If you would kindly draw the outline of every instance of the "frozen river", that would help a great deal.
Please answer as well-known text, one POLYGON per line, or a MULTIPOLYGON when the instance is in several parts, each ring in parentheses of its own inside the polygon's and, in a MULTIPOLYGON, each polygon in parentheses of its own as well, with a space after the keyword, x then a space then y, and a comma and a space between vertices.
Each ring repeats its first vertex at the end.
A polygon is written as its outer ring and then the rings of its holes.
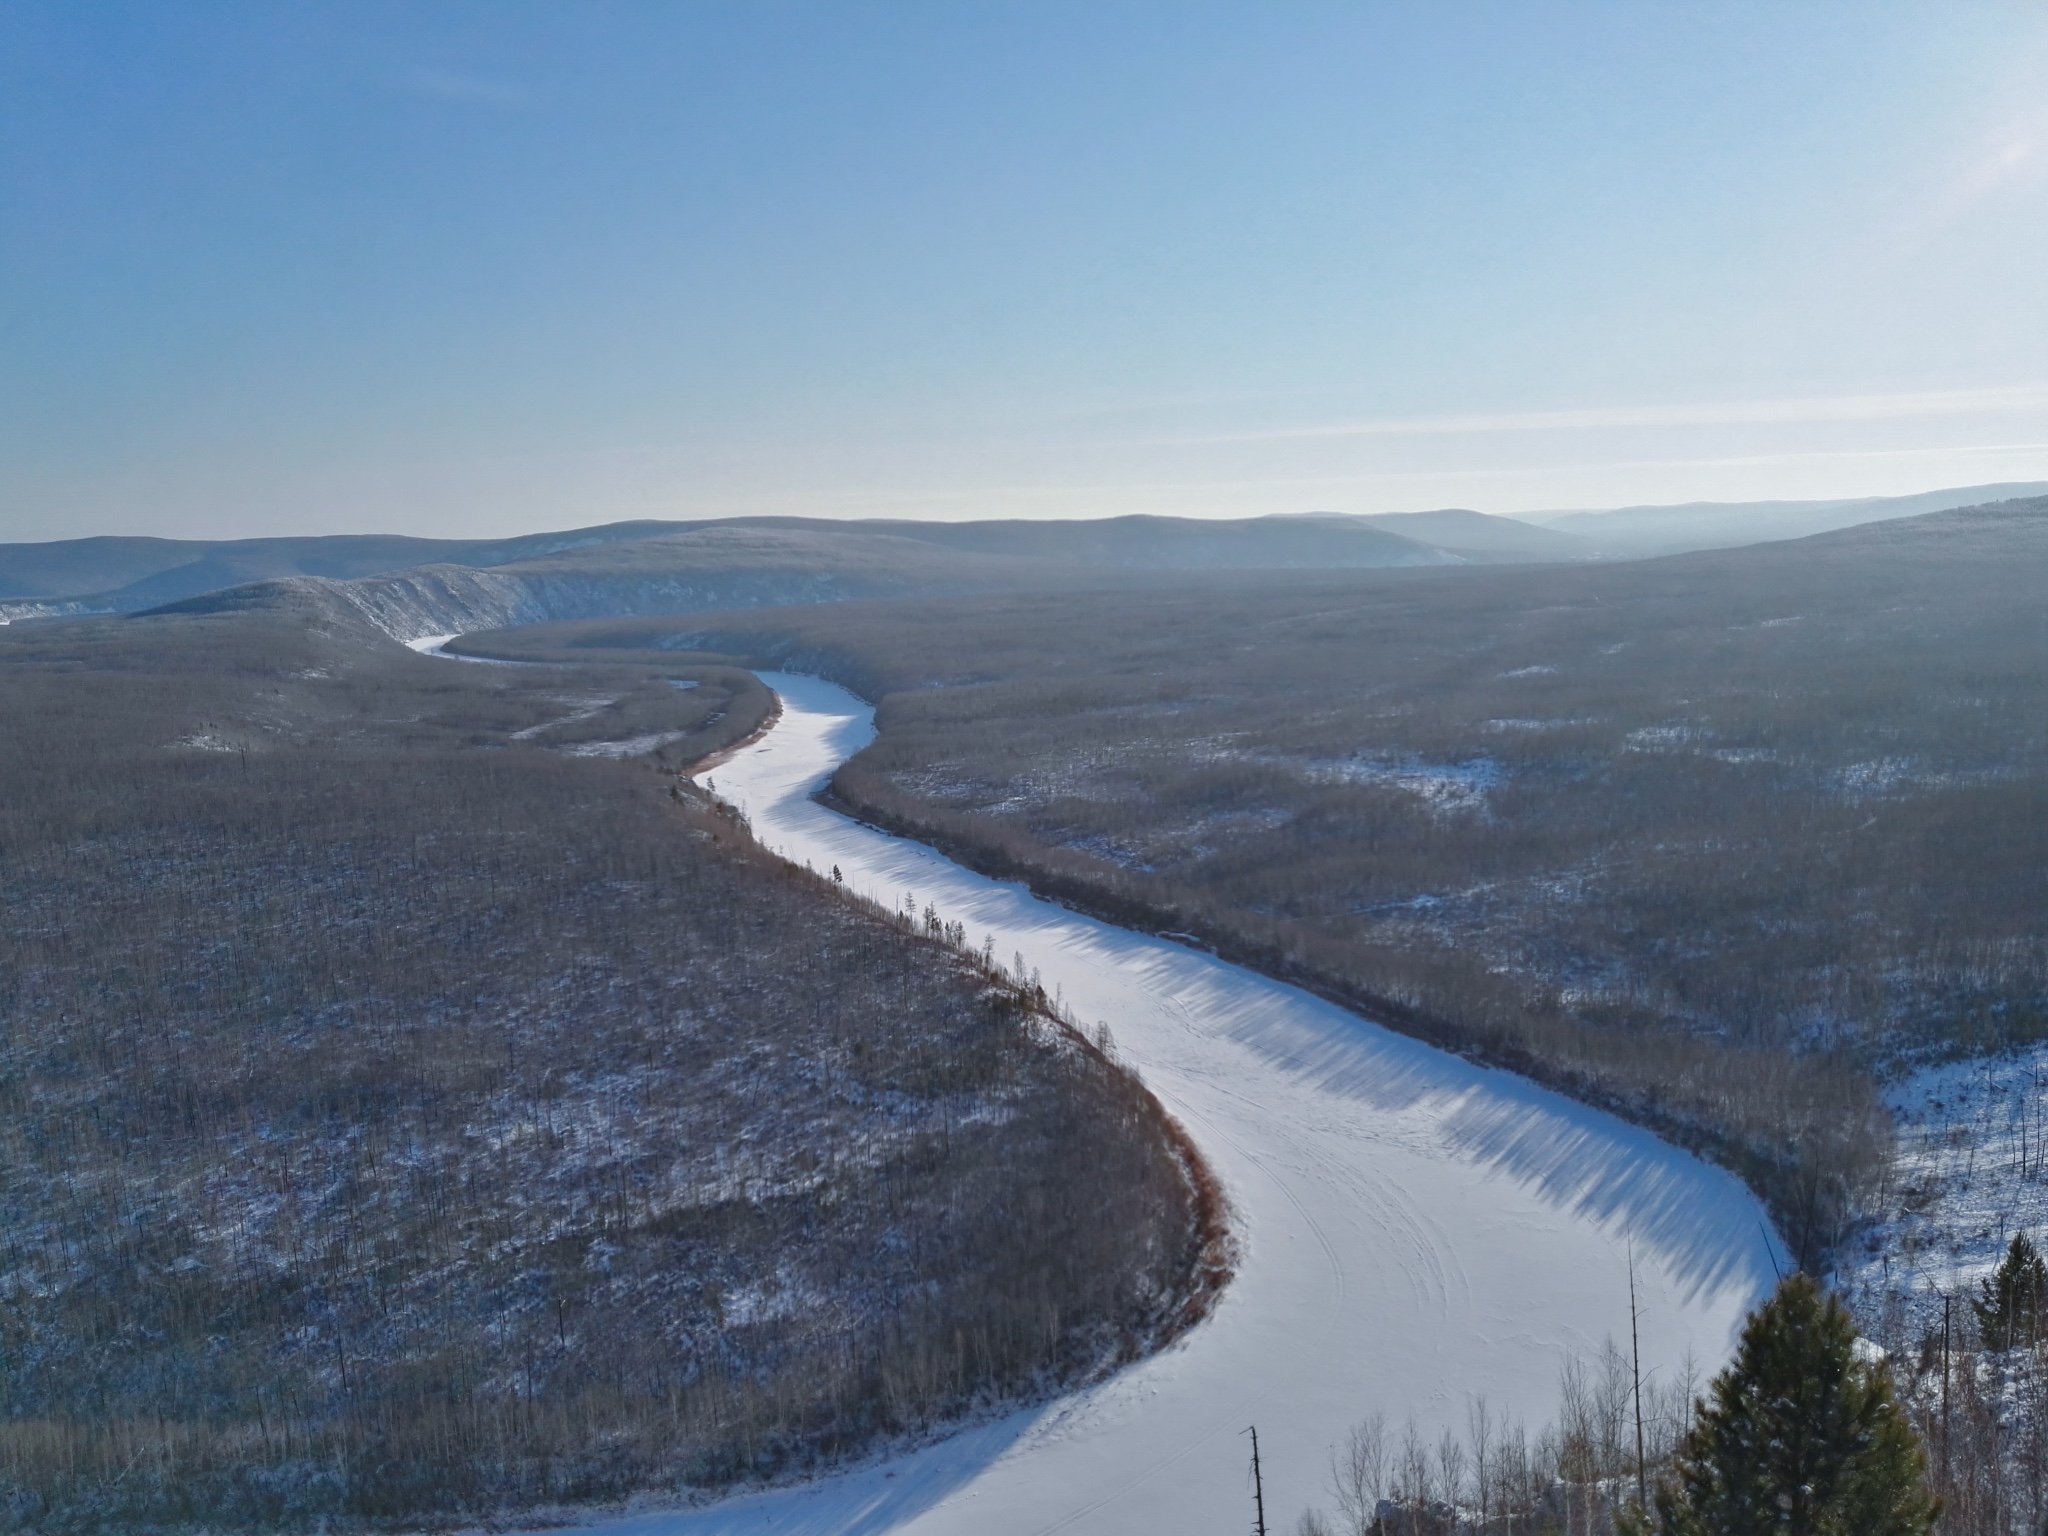
POLYGON ((1258 1425, 1271 1529, 1288 1533, 1303 1506, 1328 1506, 1329 1450, 1369 1411, 1462 1427, 1467 1397, 1478 1394, 1535 1424, 1550 1417, 1561 1360, 1628 1334, 1627 1244, 1635 1250, 1645 1368, 1668 1373, 1690 1352, 1709 1369, 1725 1359, 1742 1317, 1774 1280, 1760 1207, 1733 1178, 1636 1129, 1529 1084, 1425 1047, 1306 994, 1181 946, 1091 920, 960 868, 930 850, 853 823, 809 798, 837 764, 872 738, 871 710, 844 690, 809 677, 763 674, 785 704, 774 730, 708 775, 720 795, 745 809, 764 844, 823 871, 837 864, 852 887, 896 907, 909 892, 1008 957, 1019 951, 1085 1026, 1108 1022, 1118 1050, 1192 1134, 1228 1188, 1241 1248, 1239 1273, 1211 1317, 1170 1349, 1091 1389, 843 1476, 689 1511, 604 1520, 611 1536, 880 1536, 1030 1536, 1232 1531, 1249 1528, 1246 1425, 1258 1425))

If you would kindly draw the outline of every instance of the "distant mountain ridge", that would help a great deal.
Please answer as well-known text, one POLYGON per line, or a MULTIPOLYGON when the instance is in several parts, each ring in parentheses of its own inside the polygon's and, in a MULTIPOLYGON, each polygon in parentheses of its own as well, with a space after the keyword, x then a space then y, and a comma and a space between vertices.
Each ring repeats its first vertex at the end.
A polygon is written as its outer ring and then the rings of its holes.
POLYGON ((2015 482, 1946 489, 1902 496, 1817 501, 1705 502, 1582 511, 1525 514, 1523 521, 1582 539, 1588 550, 1612 558, 1636 558, 1799 538, 1859 525, 2048 494, 2048 482, 2015 482))
MULTIPOLYGON (((259 581, 298 578, 350 581, 432 570, 461 588, 489 588, 444 573, 519 569, 519 582, 562 572, 547 562, 573 556, 585 572, 601 550, 637 550, 651 562, 649 569, 674 574, 675 539, 700 540, 717 533, 781 538, 780 554, 793 557, 806 538, 849 559, 857 548, 914 562, 917 550, 973 559, 1111 569, 1348 568, 1459 563, 1466 556, 1364 519, 1274 518, 1219 520, 1136 516, 1082 521, 989 521, 962 523, 774 518, 622 523, 493 541, 432 540, 375 535, 217 542, 97 538, 44 544, 0 545, 0 618, 62 613, 141 611, 259 581)), ((627 577, 619 558, 597 560, 614 576, 627 577)), ((1504 520, 1465 516, 1513 528, 1504 520)))
POLYGON ((1857 501, 1702 504, 1502 517, 1456 508, 1410 513, 1354 514, 1329 511, 1216 520, 1140 515, 1085 520, 859 521, 789 517, 624 522, 493 540, 456 540, 370 535, 201 541, 106 537, 0 546, 0 621, 71 614, 133 612, 186 603, 254 583, 287 580, 344 584, 351 604, 392 632, 435 633, 451 629, 694 606, 728 607, 977 589, 1071 579, 1090 571, 1314 570, 1632 558, 1800 537, 1844 527, 2048 492, 2048 483, 1978 487, 1857 501))
POLYGON ((679 526, 656 522, 629 522, 494 540, 427 539, 400 535, 339 535, 212 541, 109 536, 0 546, 0 600, 38 600, 95 606, 110 611, 131 611, 247 582, 295 576, 349 579, 440 562, 485 568, 601 543, 642 539, 679 526))
POLYGON ((852 524, 776 518, 773 525, 842 530, 851 528, 964 551, 1122 570, 1357 568, 1458 563, 1458 556, 1421 538, 1381 527, 1370 519, 1277 516, 1237 519, 1197 519, 1135 515, 1100 519, 1023 519, 962 522, 870 521, 852 524))
POLYGON ((1573 532, 1536 525, 1522 520, 1456 508, 1408 513, 1355 514, 1324 512, 1293 515, 1305 519, 1335 520, 1371 526, 1397 535, 1424 541, 1466 560, 1483 564, 1594 558, 1597 552, 1593 543, 1573 532))
POLYGON ((1075 568, 1015 557, 976 555, 883 535, 759 527, 701 526, 682 533, 580 548, 483 569, 441 562, 347 581, 295 576, 200 594, 150 612, 218 612, 288 601, 363 620, 399 640, 572 618, 676 612, 707 608, 745 608, 1055 585, 1075 568))

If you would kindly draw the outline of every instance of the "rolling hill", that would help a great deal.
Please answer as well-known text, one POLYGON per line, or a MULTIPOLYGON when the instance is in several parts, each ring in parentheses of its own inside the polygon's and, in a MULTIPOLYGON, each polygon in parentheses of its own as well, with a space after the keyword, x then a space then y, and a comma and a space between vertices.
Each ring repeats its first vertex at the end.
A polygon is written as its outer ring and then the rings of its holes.
POLYGON ((879 741, 839 771, 835 792, 860 815, 1116 920, 1200 937, 1225 953, 1357 1002, 1371 1013, 1628 1111, 1739 1168, 1776 1207, 1802 1262, 1818 1262, 1878 1167, 1865 1068, 2033 1040, 2048 1030, 2048 953, 2040 938, 2048 706, 2048 497, 1867 524, 1802 540, 1646 560, 1421 572, 1204 573, 1091 590, 571 625, 463 641, 473 655, 623 658, 646 646, 697 649, 832 677, 878 702, 879 741))
POLYGON ((774 518, 622 523, 493 541, 436 540, 372 535, 209 542, 106 538, 0 546, 0 618, 145 611, 259 582, 300 578, 357 583, 368 611, 460 614, 443 627, 473 627, 616 612, 827 600, 833 597, 1043 582, 1084 570, 1329 569, 1427 566, 1480 560, 1572 558, 1581 548, 1573 537, 1468 511, 1377 518, 1319 515, 1218 521, 1162 517, 951 523, 774 518), (734 586, 736 567, 751 563, 757 580, 734 586))
POLYGON ((440 627, 477 627, 617 614, 1042 583, 1081 571, 1343 570, 1632 558, 1785 538, 2048 490, 2048 486, 1997 486, 1852 501, 1700 504, 1500 517, 1465 509, 1375 514, 1320 512, 1211 520, 1144 515, 1077 520, 857 521, 780 517, 624 522, 495 540, 452 540, 372 535, 208 541, 105 537, 0 546, 0 619, 144 611, 254 583, 301 578, 358 583, 367 612, 434 615, 440 627), (734 575, 750 559, 753 578, 734 575))
POLYGON ((1588 549, 1609 558, 1636 558, 1793 539, 1855 526, 2048 493, 2048 482, 2025 482, 1946 489, 1904 496, 1818 501, 1704 502, 1663 506, 1636 506, 1610 510, 1529 514, 1524 520, 1583 540, 1588 549))

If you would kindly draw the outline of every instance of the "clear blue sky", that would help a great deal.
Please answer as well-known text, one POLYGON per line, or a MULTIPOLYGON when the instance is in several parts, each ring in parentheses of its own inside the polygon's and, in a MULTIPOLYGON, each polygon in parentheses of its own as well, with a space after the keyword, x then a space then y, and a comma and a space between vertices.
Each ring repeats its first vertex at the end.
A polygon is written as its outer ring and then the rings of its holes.
POLYGON ((1460 503, 1495 511, 1713 497, 1853 495, 2048 475, 2048 7, 2034 0, 1410 4, 918 4, 131 4, 0 0, 0 538, 381 530, 479 534, 629 517, 764 511, 945 516, 1385 510, 1460 503))

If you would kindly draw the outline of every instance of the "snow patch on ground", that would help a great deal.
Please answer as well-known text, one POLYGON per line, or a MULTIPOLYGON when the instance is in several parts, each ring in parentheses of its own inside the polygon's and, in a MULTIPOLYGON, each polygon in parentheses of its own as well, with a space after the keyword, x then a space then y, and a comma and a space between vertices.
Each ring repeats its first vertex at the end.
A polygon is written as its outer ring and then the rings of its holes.
POLYGON ((402 642, 409 648, 420 654, 471 663, 496 666, 520 666, 545 664, 471 656, 449 651, 443 647, 460 636, 457 632, 424 636, 402 642))
POLYGON ((555 727, 579 722, 592 717, 616 701, 616 696, 607 695, 575 699, 565 699, 558 701, 572 705, 571 713, 512 732, 510 740, 530 740, 555 727))
POLYGON ((650 734, 621 740, 580 743, 563 749, 567 755, 582 757, 623 758, 644 755, 685 737, 691 733, 680 730, 650 734))
POLYGON ((1687 725, 1675 725, 1642 728, 1629 732, 1624 739, 1625 746, 1634 750, 1648 751, 1671 750, 1685 746, 1700 738, 1703 733, 1698 728, 1687 725))
POLYGON ((1837 772, 1837 781, 1842 789, 1853 795, 1882 795, 1899 789, 1913 777, 1912 764, 1905 758, 1887 757, 1848 765, 1837 772))
POLYGON ((1484 809, 1488 792, 1497 786, 1504 776, 1500 766, 1489 759, 1477 758, 1455 763, 1434 763, 1415 758, 1360 757, 1355 758, 1312 760, 1293 765, 1313 781, 1382 785, 1412 793, 1425 801, 1434 812, 1446 813, 1484 809))
POLYGON ((1842 1262, 1839 1281, 1865 1322, 1879 1337, 1911 1342, 1939 1324, 1945 1295, 1958 1307, 1995 1268, 2016 1228, 2048 1244, 2048 1043, 2001 1057, 1939 1064, 1913 1073, 1887 1092, 1899 1136, 1896 1163, 1880 1203, 1884 1216, 1842 1262))

